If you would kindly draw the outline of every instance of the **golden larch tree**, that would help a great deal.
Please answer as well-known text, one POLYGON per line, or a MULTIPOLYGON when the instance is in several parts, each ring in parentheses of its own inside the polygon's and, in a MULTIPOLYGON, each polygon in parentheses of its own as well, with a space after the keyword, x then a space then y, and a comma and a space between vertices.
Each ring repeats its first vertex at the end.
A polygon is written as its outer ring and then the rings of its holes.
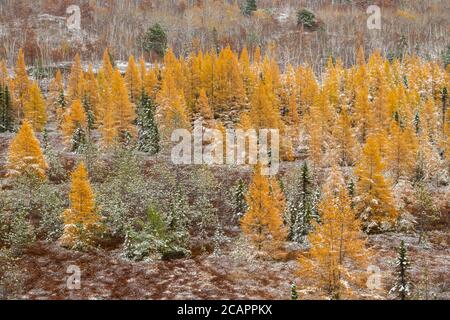
POLYGON ((47 118, 46 103, 37 82, 34 82, 31 86, 28 95, 27 99, 24 105, 24 118, 28 120, 32 124, 35 131, 42 131, 47 123, 47 118))
POLYGON ((357 164, 355 169, 355 173, 358 179, 357 188, 356 210, 363 222, 363 225, 366 231, 379 231, 390 227, 395 223, 398 216, 398 212, 395 207, 392 192, 392 188, 390 182, 383 176, 385 166, 380 154, 380 146, 375 136, 370 136, 367 141, 363 149, 362 155, 357 164))
POLYGON ((206 90, 202 88, 200 91, 199 96, 196 103, 195 112, 200 115, 203 119, 208 120, 212 120, 213 116, 211 109, 209 105, 209 101, 206 92, 206 90))
POLYGON ((112 147, 117 141, 118 135, 118 131, 115 120, 115 113, 111 101, 111 96, 108 91, 108 93, 104 95, 103 99, 104 105, 100 124, 99 129, 101 136, 100 143, 103 149, 108 149, 112 147))
POLYGON ((17 118, 22 120, 24 109, 23 111, 25 102, 28 98, 28 95, 31 84, 30 80, 27 73, 24 54, 21 48, 19 50, 17 61, 15 68, 14 86, 15 90, 15 97, 18 102, 17 107, 17 118))
POLYGON ((83 162, 80 162, 75 170, 72 174, 71 188, 69 197, 70 201, 70 208, 65 210, 63 214, 64 226, 64 231, 60 241, 62 245, 69 248, 80 247, 91 244, 93 236, 98 229, 101 221, 101 217, 95 210, 94 194, 88 178, 88 173, 83 162))
POLYGON ((64 136, 66 143, 69 143, 73 136, 76 129, 81 129, 87 132, 87 117, 84 109, 80 100, 75 100, 70 107, 66 112, 64 116, 62 126, 61 126, 64 136))
POLYGON ((286 230, 283 223, 283 219, 282 215, 285 207, 285 200, 277 180, 268 178, 261 173, 262 165, 257 165, 254 170, 253 177, 246 197, 248 209, 241 221, 241 226, 244 234, 248 236, 256 246, 259 251, 264 251, 273 256, 277 255, 287 236, 286 230))
POLYGON ((125 78, 126 85, 129 93, 130 97, 132 103, 136 103, 138 99, 142 92, 142 82, 138 66, 136 64, 135 59, 133 55, 132 54, 129 58, 128 66, 126 71, 125 78))
POLYGON ((46 171, 48 167, 41 149, 39 140, 36 137, 33 131, 32 125, 26 120, 24 120, 23 124, 9 145, 7 161, 8 175, 13 176, 26 175, 30 174, 44 180, 46 176, 46 171))
POLYGON ((391 174, 394 183, 398 183, 401 178, 410 178, 415 168, 417 153, 417 143, 415 134, 409 127, 401 128, 397 121, 392 121, 390 129, 390 137, 387 144, 387 149, 386 156, 387 167, 391 174))
POLYGON ((332 299, 340 299, 344 293, 351 293, 349 284, 359 283, 354 273, 355 265, 364 266, 369 258, 361 228, 361 223, 353 211, 347 189, 342 176, 337 167, 334 166, 323 191, 323 197, 318 207, 321 223, 314 222, 314 231, 308 235, 311 249, 299 257, 299 276, 312 282, 332 299))
POLYGON ((131 138, 136 136, 136 128, 133 123, 136 118, 135 107, 131 102, 129 98, 128 91, 126 86, 125 81, 118 70, 116 70, 113 75, 111 92, 112 96, 112 106, 115 113, 115 118, 117 130, 119 134, 120 139, 124 140, 128 134, 131 138))
POLYGON ((77 99, 81 100, 83 96, 83 78, 84 74, 83 73, 83 69, 81 63, 80 55, 76 54, 74 61, 72 65, 71 70, 68 81, 68 85, 67 89, 68 93, 68 99, 69 103, 77 99))

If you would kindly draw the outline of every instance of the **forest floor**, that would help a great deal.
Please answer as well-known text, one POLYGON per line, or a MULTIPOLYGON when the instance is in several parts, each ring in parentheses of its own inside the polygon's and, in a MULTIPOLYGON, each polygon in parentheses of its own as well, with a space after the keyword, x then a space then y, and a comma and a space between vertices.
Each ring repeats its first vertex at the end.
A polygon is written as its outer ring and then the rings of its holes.
MULTIPOLYGON (((302 279, 295 276, 297 266, 294 254, 290 260, 279 262, 260 260, 250 261, 236 258, 231 250, 232 244, 218 256, 204 254, 185 259, 166 261, 132 262, 121 257, 119 248, 108 251, 100 249, 94 252, 84 253, 66 250, 55 243, 38 242, 26 251, 19 263, 25 277, 23 289, 20 299, 191 299, 290 299, 290 285, 294 279, 301 286, 302 279), (71 265, 77 265, 81 271, 81 290, 68 290, 67 285, 68 274, 66 269, 71 265)), ((381 271, 381 290, 358 289, 355 299, 389 299, 387 292, 393 280, 392 273, 397 248, 401 238, 407 244, 412 262, 412 275, 416 282, 417 291, 430 298, 450 299, 450 231, 431 231, 422 243, 418 243, 419 238, 417 234, 403 234, 393 233, 369 236, 369 244, 375 254, 371 263, 381 271), (430 277, 426 280, 427 269, 430 277)), ((321 297, 316 290, 300 290, 300 299, 316 299, 321 297)))

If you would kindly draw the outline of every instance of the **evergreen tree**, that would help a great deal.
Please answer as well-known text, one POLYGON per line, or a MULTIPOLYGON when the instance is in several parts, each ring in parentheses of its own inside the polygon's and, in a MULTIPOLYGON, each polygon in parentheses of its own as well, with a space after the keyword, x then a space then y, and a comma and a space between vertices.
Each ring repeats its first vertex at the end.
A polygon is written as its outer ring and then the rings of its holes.
POLYGON ((411 265, 410 261, 408 256, 407 249, 403 240, 402 240, 399 248, 398 249, 398 255, 396 261, 396 274, 397 274, 395 283, 393 287, 390 292, 394 294, 401 300, 407 300, 411 294, 412 284, 409 273, 411 265))
POLYGON ((317 196, 313 188, 313 183, 309 168, 306 162, 302 166, 299 174, 295 176, 296 182, 293 191, 288 194, 287 201, 287 211, 289 219, 289 240, 302 243, 312 229, 312 224, 314 220, 318 220, 318 215, 316 207, 317 196))
POLYGON ((291 300, 298 300, 297 285, 293 282, 291 285, 291 300))
POLYGON ((156 107, 153 99, 149 97, 145 91, 143 90, 140 97, 138 107, 138 125, 139 129, 138 136, 138 151, 146 152, 152 155, 157 154, 160 150, 160 137, 158 127, 155 118, 156 107))
POLYGON ((82 127, 77 127, 73 133, 73 135, 71 140, 71 144, 72 148, 71 151, 77 153, 81 153, 84 149, 86 146, 87 141, 86 137, 87 135, 85 131, 82 127))
POLYGON ((0 83, 0 132, 12 131, 13 127, 13 113, 11 97, 8 87, 9 86, 2 86, 0 83))
POLYGON ((234 189, 233 196, 233 208, 236 215, 239 219, 243 216, 248 209, 247 203, 245 197, 245 196, 247 192, 247 186, 245 182, 241 177, 234 189))
POLYGON ((257 11, 257 5, 256 0, 246 0, 246 3, 243 11, 245 16, 251 16, 253 12, 257 11))
POLYGON ((148 29, 145 35, 144 34, 143 45, 144 49, 148 52, 153 52, 157 54, 161 58, 163 57, 167 49, 167 36, 161 25, 157 23, 148 29))
POLYGON ((92 104, 88 96, 85 95, 83 98, 82 103, 86 116, 87 123, 87 127, 88 133, 94 128, 95 120, 94 110, 93 109, 92 104))

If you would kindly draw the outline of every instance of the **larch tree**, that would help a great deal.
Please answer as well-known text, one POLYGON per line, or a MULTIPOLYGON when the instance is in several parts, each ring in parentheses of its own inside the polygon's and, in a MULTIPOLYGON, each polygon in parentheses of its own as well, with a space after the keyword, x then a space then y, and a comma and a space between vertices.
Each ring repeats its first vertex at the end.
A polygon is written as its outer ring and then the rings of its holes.
POLYGON ((83 76, 84 78, 83 69, 81 63, 80 55, 76 54, 74 61, 72 65, 71 70, 68 81, 68 85, 67 89, 68 93, 68 99, 69 103, 70 103, 77 99, 81 100, 83 95, 83 76))
POLYGON ((387 156, 386 160, 388 169, 390 172, 394 183, 397 184, 402 177, 407 179, 411 177, 415 168, 417 153, 417 146, 416 137, 410 127, 402 128, 400 126, 396 121, 392 121, 390 129, 390 137, 387 146, 387 156))
POLYGON ((129 58, 128 66, 126 71, 125 78, 126 85, 129 93, 131 102, 136 104, 141 94, 142 88, 142 82, 138 66, 136 64, 135 59, 133 55, 132 54, 129 58))
POLYGON ((21 48, 19 51, 17 61, 15 68, 14 87, 16 100, 18 101, 17 108, 17 119, 22 119, 24 110, 23 111, 25 102, 28 98, 28 95, 31 84, 30 80, 27 73, 24 54, 21 48))
POLYGON ((390 182, 385 178, 383 174, 385 166, 380 154, 380 147, 378 142, 374 136, 370 136, 367 141, 363 149, 361 157, 357 163, 355 173, 358 179, 356 192, 358 197, 355 199, 356 205, 356 211, 363 222, 364 229, 369 232, 379 231, 392 227, 396 222, 398 216, 398 212, 395 206, 390 182))
POLYGON ((24 118, 28 120, 32 124, 35 131, 42 131, 47 123, 47 117, 46 104, 43 96, 42 95, 41 91, 37 82, 34 82, 31 86, 26 100, 24 106, 24 118))
POLYGON ((103 55, 103 57, 101 69, 103 72, 106 80, 110 82, 112 79, 112 77, 114 72, 110 54, 108 49, 105 49, 103 55))
POLYGON ((54 114, 55 114, 58 119, 58 115, 61 115, 62 113, 60 109, 61 105, 59 103, 60 97, 62 92, 64 95, 64 85, 62 75, 60 70, 58 69, 53 80, 51 81, 48 92, 47 99, 48 110, 54 114))
POLYGON ((8 175, 11 176, 28 175, 32 175, 42 179, 46 179, 46 171, 48 167, 41 149, 39 140, 36 137, 33 131, 32 125, 26 120, 25 120, 15 136, 12 140, 9 146, 7 160, 8 175))
POLYGON ((64 231, 61 240, 61 244, 65 247, 81 249, 92 244, 93 238, 98 230, 101 222, 101 216, 96 212, 94 198, 94 194, 88 178, 88 173, 83 162, 80 162, 75 170, 72 174, 71 188, 69 197, 70 201, 70 208, 66 209, 63 214, 64 226, 64 231))
POLYGON ((333 136, 336 148, 338 152, 338 156, 340 164, 344 166, 351 165, 354 163, 355 157, 355 150, 354 148, 357 143, 352 130, 351 118, 349 114, 348 109, 344 106, 339 114, 337 119, 336 124, 333 129, 333 136))
POLYGON ((361 229, 361 224, 351 207, 351 203, 345 183, 338 168, 334 167, 324 188, 323 197, 319 205, 319 210, 321 218, 321 223, 316 223, 314 230, 308 237, 311 248, 308 253, 302 254, 299 258, 299 276, 310 281, 333 299, 340 299, 346 294, 351 294, 349 285, 357 282, 353 270, 354 265, 364 266, 369 259, 361 229))
POLYGON ((209 105, 209 100, 206 93, 206 90, 202 88, 201 90, 200 88, 199 96, 196 103, 195 112, 199 115, 205 120, 209 120, 213 119, 213 115, 211 109, 209 105))
POLYGON ((111 92, 112 94, 112 106, 115 113, 115 119, 120 141, 125 143, 135 137, 136 137, 136 128, 133 122, 135 121, 136 117, 135 106, 131 102, 129 98, 128 91, 126 86, 125 81, 118 70, 116 70, 113 75, 111 92))
POLYGON ((67 111, 64 117, 62 125, 62 129, 66 142, 70 147, 71 151, 75 152, 80 150, 85 144, 87 139, 88 123, 87 116, 85 111, 80 100, 75 100, 67 111))
POLYGON ((246 197, 248 209, 241 221, 241 226, 243 231, 253 242, 259 251, 264 251, 274 257, 278 254, 286 238, 286 231, 283 222, 282 214, 285 206, 285 200, 277 180, 268 178, 261 174, 262 166, 260 165, 255 166, 253 177, 246 197))
POLYGON ((365 85, 360 85, 356 91, 355 106, 355 111, 354 120, 356 125, 358 137, 361 143, 365 143, 367 137, 371 134, 373 126, 373 112, 370 106, 368 97, 369 95, 368 87, 365 85))
POLYGON ((99 127, 100 135, 101 133, 100 144, 103 149, 109 149, 113 147, 118 141, 118 129, 116 125, 115 116, 115 112, 113 108, 113 105, 111 101, 111 95, 108 90, 103 96, 102 102, 103 106, 102 110, 101 119, 99 127))

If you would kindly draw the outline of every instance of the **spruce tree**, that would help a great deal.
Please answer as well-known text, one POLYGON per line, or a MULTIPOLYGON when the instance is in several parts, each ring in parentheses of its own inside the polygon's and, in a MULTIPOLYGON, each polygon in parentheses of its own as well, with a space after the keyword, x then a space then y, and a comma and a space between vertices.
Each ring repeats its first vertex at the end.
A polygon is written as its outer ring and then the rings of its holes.
POLYGON ((295 186, 295 190, 288 195, 288 208, 289 224, 290 228, 289 237, 290 241, 303 242, 308 234, 312 229, 312 220, 317 220, 316 199, 316 195, 313 189, 312 178, 309 168, 306 162, 302 166, 299 176, 297 176, 297 185, 295 186))
POLYGON ((409 273, 411 265, 410 261, 408 256, 407 249, 403 240, 402 240, 399 248, 398 249, 398 255, 396 261, 396 280, 394 285, 390 292, 394 294, 401 300, 407 300, 411 294, 412 284, 409 273))
POLYGON ((257 7, 256 0, 247 0, 244 9, 244 15, 249 16, 251 16, 253 12, 257 11, 257 7))
POLYGON ((4 86, 0 85, 0 132, 3 132, 12 131, 13 126, 12 107, 11 96, 9 91, 8 86, 4 86))
POLYGON ((144 49, 148 52, 154 52, 161 58, 163 57, 167 49, 167 36, 161 25, 157 23, 150 27, 144 36, 143 41, 143 45, 144 49))
POLYGON ((233 200, 233 206, 235 213, 238 218, 241 218, 245 213, 248 209, 247 203, 245 197, 246 194, 248 190, 247 186, 245 182, 241 177, 234 189, 233 200))
POLYGON ((94 128, 95 120, 94 112, 92 107, 92 103, 90 102, 89 97, 85 95, 83 98, 82 103, 84 109, 86 114, 87 120, 87 124, 88 134, 94 128))
POLYGON ((297 285, 293 282, 291 285, 291 300, 298 300, 297 285))
POLYGON ((155 115, 156 107, 153 101, 147 94, 145 91, 142 91, 138 106, 138 126, 139 130, 138 135, 138 151, 146 152, 152 155, 157 154, 160 150, 160 137, 158 127, 155 119, 155 115))
POLYGON ((71 142, 72 150, 70 151, 77 153, 81 153, 84 149, 86 145, 86 134, 85 130, 81 127, 77 127, 74 132, 73 135, 71 142))

